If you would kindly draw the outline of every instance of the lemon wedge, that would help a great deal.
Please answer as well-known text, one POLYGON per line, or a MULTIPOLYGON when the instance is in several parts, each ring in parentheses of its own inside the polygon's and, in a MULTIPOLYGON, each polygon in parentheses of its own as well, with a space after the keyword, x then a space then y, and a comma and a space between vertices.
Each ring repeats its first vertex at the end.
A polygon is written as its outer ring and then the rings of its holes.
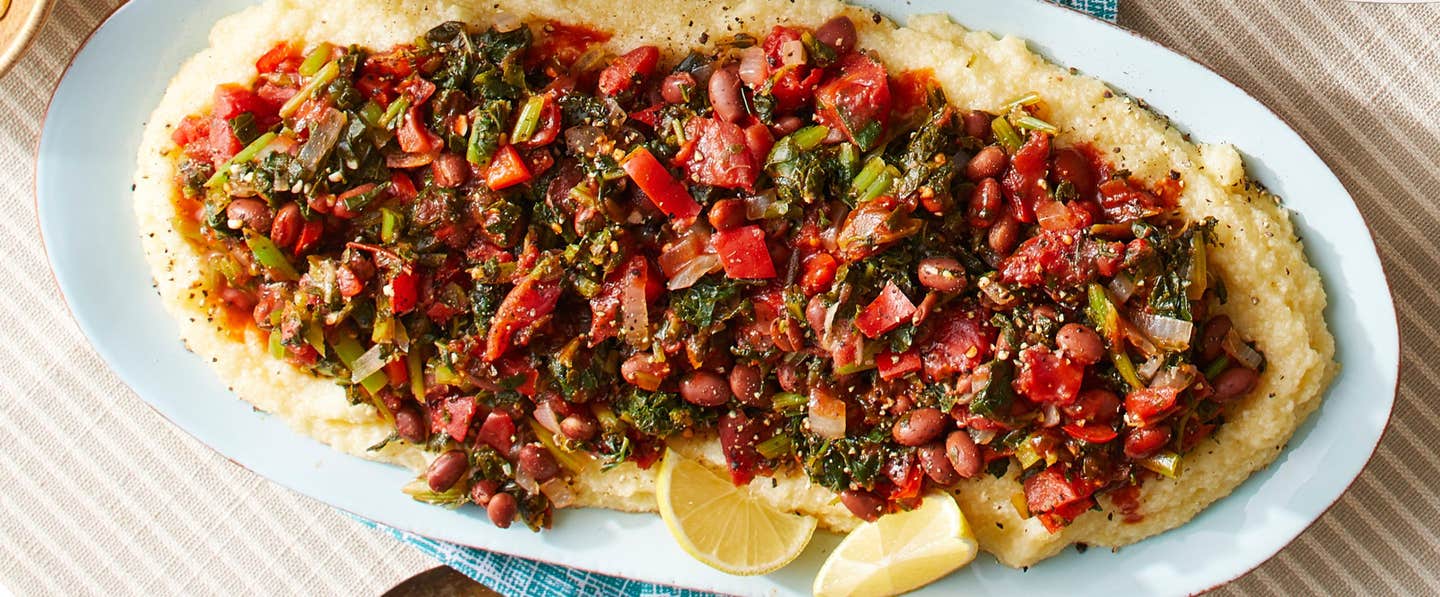
POLYGON ((753 497, 743 488, 737 488, 727 479, 698 463, 667 449, 658 473, 656 492, 659 512, 675 540, 689 555, 714 568, 734 575, 759 575, 779 569, 796 558, 808 544, 816 527, 815 518, 778 511, 753 497))
POLYGON ((927 495, 918 509, 884 516, 874 522, 860 524, 838 545, 822 566, 812 588, 815 596, 893 595, 912 590, 934 581, 973 561, 978 551, 978 544, 966 519, 950 494, 936 492, 927 495))

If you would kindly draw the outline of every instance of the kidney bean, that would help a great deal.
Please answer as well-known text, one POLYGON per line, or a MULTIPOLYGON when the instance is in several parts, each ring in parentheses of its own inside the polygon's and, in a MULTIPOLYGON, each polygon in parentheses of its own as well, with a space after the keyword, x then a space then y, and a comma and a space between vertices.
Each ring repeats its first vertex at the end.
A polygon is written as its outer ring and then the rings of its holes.
POLYGON ((1008 159, 1003 149, 997 145, 990 145, 983 148, 971 158, 966 167, 966 176, 973 182, 979 182, 984 179, 998 177, 1004 172, 1008 159))
POLYGON ((772 321, 770 332, 772 340, 778 349, 784 352, 795 352, 804 349, 804 338, 800 323, 792 318, 782 317, 772 321))
POLYGON ((471 174, 469 164, 463 156, 452 153, 443 153, 432 163, 433 179, 436 185, 445 188, 455 188, 465 183, 471 174))
POLYGON ((299 237, 293 249, 293 253, 297 255, 303 254, 307 252, 318 244, 325 230, 324 221, 318 218, 317 219, 306 221, 302 227, 299 237))
POLYGON ((733 367, 729 373, 728 378, 731 392, 744 404, 759 408, 768 408, 770 404, 770 398, 765 377, 758 367, 750 365, 740 364, 733 367))
POLYGON ((837 54, 842 55, 847 53, 855 48, 857 43, 857 34, 854 24, 848 17, 842 15, 831 18, 814 31, 815 39, 833 48, 837 54))
POLYGON ((513 521, 518 510, 518 501, 509 493, 501 492, 494 495, 490 498, 486 508, 488 516, 493 524, 500 528, 508 528, 513 521))
POLYGON ((1170 440, 1172 430, 1167 426, 1135 428, 1124 439, 1124 454, 1128 457, 1134 459, 1141 459, 1149 457, 1155 454, 1170 440))
POLYGON ((665 362, 654 362, 651 355, 647 353, 637 353, 626 360, 621 366, 620 371, 623 379, 633 385, 649 391, 654 391, 658 390, 662 382, 670 373, 670 365, 665 362))
POLYGON ((936 484, 942 486, 950 486, 959 481, 961 477, 949 459, 944 442, 936 441, 920 447, 917 451, 922 470, 936 484))
POLYGON ((257 301, 253 294, 242 289, 227 286, 219 292, 221 300, 232 308, 242 311, 250 311, 254 309, 257 301))
POLYGON ((364 252, 358 251, 351 251, 345 261, 345 267, 349 268, 356 277, 361 280, 369 280, 374 276, 375 270, 374 262, 364 252))
POLYGON ((994 225, 1001 215, 1003 196, 1000 184, 993 178, 987 178, 980 181, 971 193, 970 201, 967 215, 968 221, 972 227, 980 229, 988 228, 994 225))
POLYGON ((1099 335, 1089 327, 1078 323, 1067 323, 1058 331, 1056 338, 1056 342, 1061 351, 1074 361, 1083 365, 1089 365, 1099 362, 1105 355, 1105 347, 1099 335))
POLYGON ((696 80, 689 72, 682 72, 669 75, 661 82, 661 96, 667 103, 675 104, 686 103, 687 94, 696 88, 696 80))
POLYGON ((931 289, 942 292, 958 292, 964 289, 966 285, 965 270, 957 260, 951 257, 938 256, 922 259, 918 266, 918 277, 921 284, 931 289))
POLYGON ((804 381, 801 377, 795 365, 787 362, 780 364, 776 369, 776 376, 781 389, 787 392, 798 393, 805 393, 804 381))
POLYGON ((1121 403, 1120 398, 1112 391, 1100 388, 1083 391, 1077 398, 1075 403, 1062 407, 1062 411, 1073 420, 1101 424, 1107 424, 1114 420, 1118 414, 1121 403))
POLYGON ((717 230, 723 231, 733 229, 745 224, 746 220, 746 207, 743 201, 738 199, 724 199, 716 202, 710 206, 707 216, 708 221, 717 230))
POLYGON ((892 430, 892 435, 897 442, 906 446, 918 446, 926 444, 943 432, 945 426, 949 419, 946 415, 936 408, 919 408, 906 413, 898 419, 892 430))
POLYGON ((406 404, 395 412, 397 434, 406 441, 417 444, 421 444, 427 441, 429 437, 429 425, 415 406, 406 404))
POLYGON ((797 116, 791 115, 787 115, 776 119, 775 123, 770 129, 777 139, 784 136, 799 130, 804 124, 804 120, 797 116))
POLYGON ((587 441, 593 438, 598 431, 598 423, 593 419, 581 414, 573 414, 566 417, 560 422, 561 432, 568 438, 575 441, 587 441))
POLYGON ((1210 319, 1203 327, 1200 339, 1200 355, 1203 361, 1210 362, 1221 356, 1223 349, 1223 341, 1233 326, 1232 321, 1228 315, 1221 314, 1210 319))
POLYGON ((951 465, 961 478, 972 478, 979 474, 984 465, 978 447, 966 430, 954 430, 948 435, 945 441, 945 453, 951 465))
POLYGON ((531 476, 536 482, 542 483, 556 477, 560 472, 558 464, 551 453, 542 446, 534 444, 526 444, 520 450, 518 460, 518 466, 520 470, 531 476))
POLYGON ((304 223, 298 204, 290 202, 280 208, 273 219, 269 234, 271 241, 278 247, 283 250, 291 249, 299 239, 301 229, 304 223))
POLYGON ((1019 222, 1007 214, 1001 216, 988 233, 988 243, 991 249, 1001 256, 1007 256, 1013 251, 1019 240, 1019 222))
POLYGON ((1214 392, 1212 399, 1222 402, 1233 400, 1243 396, 1253 390, 1258 380, 1258 372, 1245 367, 1240 366, 1229 368, 1220 374, 1211 382, 1214 392))
POLYGON ((232 200, 226 210, 226 216, 230 227, 237 229, 244 227, 262 233, 271 231, 272 216, 268 207, 263 201, 246 198, 232 200))
POLYGON ((987 113, 979 110, 972 110, 967 112, 962 116, 964 129, 967 135, 974 137, 983 141, 990 137, 993 117, 987 113))
POLYGON ((431 490, 437 492, 444 492, 451 488, 461 477, 469 466, 468 457, 465 451, 458 449, 444 452, 432 462, 427 471, 427 482, 431 490))
POLYGON ((364 282, 359 279, 349 267, 341 265, 336 271, 336 286, 342 296, 347 298, 356 296, 364 290, 364 282))
POLYGON ((710 407, 723 405, 730 399, 731 393, 727 381, 717 374, 707 371, 694 371, 683 378, 680 384, 680 394, 683 399, 693 404, 710 407))
POLYGON ((857 517, 868 522, 873 522, 882 514, 885 504, 885 500, 868 491, 856 489, 851 489, 841 492, 840 496, 841 502, 857 517))
POLYGON ((733 68, 719 69, 711 76, 708 86, 709 98, 716 115, 721 119, 731 122, 738 122, 747 114, 741 96, 741 81, 733 68))
POLYGON ((472 502, 482 507, 487 506, 493 497, 499 489, 500 485, 498 481, 488 479, 479 481, 472 485, 470 495, 472 502))

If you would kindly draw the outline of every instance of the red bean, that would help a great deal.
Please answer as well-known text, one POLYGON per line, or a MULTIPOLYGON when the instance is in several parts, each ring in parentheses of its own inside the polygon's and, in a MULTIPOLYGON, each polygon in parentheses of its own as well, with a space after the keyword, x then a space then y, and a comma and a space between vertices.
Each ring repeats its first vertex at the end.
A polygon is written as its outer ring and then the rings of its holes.
POLYGON ((892 435, 897 442, 906 446, 918 446, 926 444, 942 433, 949 419, 946 415, 936 408, 927 407, 909 411, 898 419, 892 430, 892 435))
POLYGON ((722 405, 729 401, 731 394, 727 381, 717 374, 709 371, 694 371, 685 377, 680 383, 680 396, 688 402, 701 406, 713 407, 722 405))
POLYGON ((468 456, 464 450, 455 449, 442 454, 431 463, 427 471, 427 479, 428 485, 432 491, 441 492, 449 490, 461 477, 469 466, 468 456))
POLYGON ((569 439, 576 441, 587 441, 593 438, 598 431, 598 423, 593 419, 587 416, 580 414, 573 414, 566 417, 560 422, 561 432, 569 439))
POLYGON ((364 283, 354 273, 349 267, 343 265, 336 269, 336 286, 342 296, 347 298, 356 296, 364 290, 364 283))
POLYGON ((661 96, 667 103, 676 104, 685 103, 688 95, 696 89, 696 82, 693 76, 686 71, 669 75, 661 82, 661 96))
POLYGON ((518 510, 518 504, 516 500, 511 494, 502 492, 491 497, 486 508, 488 516, 494 525, 500 528, 508 528, 513 521, 518 510))
POLYGON ((804 338, 801 325, 798 321, 787 317, 773 319, 770 330, 771 338, 777 348, 783 352, 796 352, 804 349, 804 338))
POLYGON ((1233 326, 1232 321, 1228 315, 1220 314, 1208 320, 1202 329, 1200 341, 1200 355, 1203 361, 1210 362, 1220 357, 1223 351, 1223 341, 1233 326))
POLYGON ((1171 432, 1169 426, 1159 426, 1133 429, 1124 439, 1124 454, 1131 459, 1141 459, 1149 457, 1157 453, 1170 440, 1171 432))
POLYGON ((1100 388, 1083 391, 1075 402, 1062 408, 1063 412, 1073 420, 1090 423, 1107 424, 1114 420, 1118 414, 1121 403, 1120 398, 1112 391, 1100 388))
POLYGON ((966 167, 966 176, 973 182, 978 182, 986 178, 994 178, 1000 176, 1008 163, 1008 159, 1003 149, 997 145, 990 145, 983 148, 971 158, 966 167))
POLYGON ((805 385, 795 365, 785 362, 776 368, 776 376, 781 389, 787 392, 798 393, 805 393, 805 385))
POLYGON ((397 434, 406 441, 417 444, 421 444, 427 441, 429 437, 429 427, 416 406, 407 404, 395 412, 397 434))
POLYGON ((1008 256, 1014 249, 1018 242, 1019 230, 1019 224, 1014 218, 1003 214, 990 230, 988 236, 988 244, 994 252, 1002 256, 1008 256))
POLYGON ((715 71, 710 80, 708 86, 709 98, 716 115, 721 119, 731 122, 739 122, 747 114, 741 96, 741 82, 733 67, 715 71))
POLYGON ((626 360, 621 366, 620 371, 623 379, 633 385, 649 391, 656 391, 670 372, 670 365, 665 362, 654 362, 652 356, 647 353, 637 353, 626 360))
POLYGON ((950 486, 959 481, 961 477, 948 458, 945 442, 935 441, 919 448, 917 452, 922 469, 933 482, 941 486, 950 486))
POLYGON ((443 153, 432 163, 433 179, 436 185, 445 188, 454 188, 464 184, 471 174, 469 164, 463 156, 452 153, 443 153))
POLYGON ((472 485, 470 495, 473 502, 478 505, 483 507, 487 506, 500 487, 500 482, 488 479, 479 481, 472 485))
POLYGON ((945 453, 955 471, 963 478, 972 478, 979 474, 984 465, 978 447, 966 430, 957 430, 951 432, 947 437, 945 443, 945 453))
POLYGON ((797 116, 791 115, 787 115, 777 119, 771 130, 777 138, 785 136, 798 130, 805 124, 804 120, 797 116))
POLYGON ((551 453, 542 446, 534 444, 526 444, 520 450, 518 460, 519 469, 529 475, 537 482, 542 483, 556 477, 560 472, 558 464, 551 453))
POLYGON ((950 293, 962 291, 966 285, 965 270, 955 258, 938 256, 926 258, 920 261, 918 268, 918 277, 921 284, 933 290, 950 293))
POLYGON ((990 114, 977 110, 972 110, 963 114, 963 123, 966 134, 983 141, 990 137, 993 118, 990 114))
POLYGON ((1254 370, 1241 366, 1227 369, 1213 379, 1211 383, 1214 390, 1213 399, 1220 402, 1230 401, 1243 396, 1253 390, 1258 380, 1258 373, 1254 370))
POLYGON ((851 489, 841 492, 840 496, 841 502, 857 517, 868 522, 873 522, 882 514, 885 506, 885 500, 868 491, 855 489, 851 489))
POLYGON ((724 199, 716 202, 710 206, 707 216, 709 223, 717 230, 729 230, 744 225, 746 221, 746 207, 743 201, 738 199, 724 199))
POLYGON ((233 200, 226 209, 226 215, 230 227, 235 229, 248 228, 254 231, 265 233, 271 231, 272 219, 269 207, 262 201, 254 199, 243 198, 233 200))
POLYGON ((842 15, 831 18, 814 31, 815 39, 833 48, 838 55, 843 55, 854 49, 857 43, 857 34, 854 24, 848 17, 842 15))
POLYGON ((733 367, 729 373, 728 379, 731 392, 744 404, 758 408, 770 408, 770 393, 764 375, 759 368, 751 365, 740 364, 733 367))
POLYGON ((968 221, 972 227, 980 229, 988 228, 994 225, 1001 215, 1003 197, 1001 185, 993 178, 987 178, 980 181, 971 193, 970 201, 967 215, 968 221))
POLYGON ((304 223, 298 204, 291 202, 281 207, 277 212, 274 218, 269 232, 270 238, 275 245, 283 250, 288 250, 294 247, 299 238, 302 227, 304 223))
POLYGON ((1076 323, 1067 323, 1058 331, 1056 338, 1056 342, 1061 351, 1072 360, 1083 365, 1089 365, 1099 362, 1105 355, 1105 347, 1099 335, 1092 329, 1082 324, 1076 323))

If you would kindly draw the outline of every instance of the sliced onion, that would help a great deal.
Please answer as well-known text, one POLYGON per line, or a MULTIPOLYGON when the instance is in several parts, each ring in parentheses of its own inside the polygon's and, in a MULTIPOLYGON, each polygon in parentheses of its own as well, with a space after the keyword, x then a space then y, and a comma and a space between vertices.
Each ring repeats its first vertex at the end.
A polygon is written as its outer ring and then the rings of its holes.
POLYGON ((1041 411, 1041 415, 1039 422, 1042 427, 1054 427, 1060 423, 1060 414, 1056 405, 1052 403, 1046 403, 1041 411))
POLYGON ((1068 206, 1059 201, 1046 201, 1036 206, 1035 211, 1039 225, 1045 230, 1054 231, 1072 230, 1077 227, 1077 222, 1068 206))
POLYGON ((781 57, 781 61, 783 65, 800 65, 806 63, 806 52, 804 44, 800 39, 792 39, 781 44, 779 49, 781 57))
POLYGON ((746 210, 746 217, 751 220, 761 220, 770 217, 777 217, 784 214, 776 213, 772 213, 772 208, 776 205, 778 197, 776 191, 772 188, 756 195, 749 196, 744 199, 746 210))
POLYGON ((702 277, 721 268, 722 264, 717 254, 706 254, 696 257, 678 271, 669 280, 666 287, 670 290, 678 290, 690 287, 702 277))
POLYGON ((998 431, 991 429, 986 429, 982 430, 976 430, 972 432, 972 437, 975 443, 983 445, 988 444, 998 435, 998 431))
POLYGON ((325 113, 314 125, 310 132, 308 140, 300 149, 297 161, 306 172, 315 172, 334 147, 347 121, 345 113, 339 110, 328 109, 325 113))
POLYGON ((550 501, 555 508, 565 508, 574 504, 576 500, 576 494, 565 480, 558 477, 540 484, 540 490, 550 501))
POLYGON ((352 383, 358 383, 383 368, 387 362, 381 358, 382 345, 376 344, 355 360, 352 369, 352 375, 351 379, 352 383))
POLYGON ((622 317, 622 325, 621 332, 629 344, 637 346, 643 345, 648 333, 648 310, 645 295, 645 278, 641 276, 631 276, 630 281, 622 290, 620 309, 622 317))
POLYGON ((710 234, 699 225, 692 228, 678 239, 666 245, 658 259, 659 266, 667 278, 674 278, 683 269, 700 256, 714 252, 710 242, 710 234))
POLYGON ((1136 368, 1136 373, 1143 379, 1149 380, 1153 378, 1159 370, 1160 366, 1163 364, 1164 360, 1161 356, 1157 355, 1151 357, 1140 366, 1136 368))
POLYGON ((1228 355, 1244 366, 1251 369, 1257 369, 1263 361, 1263 356, 1257 351, 1246 343, 1232 327, 1223 339, 1222 348, 1228 355))
POLYGON ((547 400, 542 400, 535 408, 533 414, 534 420, 547 430, 553 433, 560 433, 561 429, 554 411, 551 402, 547 400))
POLYGON ((1194 329, 1193 323, 1181 319, 1144 312, 1136 312, 1130 317, 1146 336, 1163 349, 1174 351, 1183 350, 1189 347, 1190 342, 1194 329))
POLYGON ((816 388, 810 391, 807 420, 812 432, 824 438, 835 440, 844 438, 846 434, 846 404, 826 389, 816 388))
POLYGON ((1133 294, 1137 286, 1133 278, 1127 272, 1120 272, 1111 280, 1107 286, 1113 296, 1116 300, 1116 304, 1124 305, 1133 294))
POLYGON ((515 469, 514 479, 516 483, 530 495, 534 495, 538 493, 540 489, 539 485, 535 479, 521 467, 516 466, 515 469))
POLYGON ((1193 366, 1186 366, 1182 367, 1170 367, 1162 370, 1154 376, 1149 385, 1152 388, 1171 388, 1182 389, 1187 386, 1193 381, 1196 371, 1193 366))
POLYGON ((764 83, 768 75, 768 69, 763 49, 757 46, 753 46, 740 51, 740 61, 738 73, 740 79, 753 87, 758 87, 764 83))

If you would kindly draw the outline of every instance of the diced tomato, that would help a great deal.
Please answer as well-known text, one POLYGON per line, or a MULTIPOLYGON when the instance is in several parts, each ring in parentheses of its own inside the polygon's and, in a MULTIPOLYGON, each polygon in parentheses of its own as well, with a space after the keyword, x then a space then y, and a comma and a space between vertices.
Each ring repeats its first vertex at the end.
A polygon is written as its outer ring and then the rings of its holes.
POLYGON ((487 445, 503 454, 508 454, 515 440, 516 427, 512 418, 507 414, 498 411, 489 413, 478 432, 476 436, 477 443, 487 445))
POLYGON ((1035 223, 1035 207, 1041 202, 1049 198, 1045 183, 1049 160, 1051 141, 1050 135, 1044 132, 1034 131, 1023 146, 1011 156, 1009 166, 1001 180, 1002 189, 1012 208, 1012 214, 1020 221, 1026 223, 1035 223))
POLYGON ((953 307, 932 316, 934 326, 930 335, 920 346, 925 377, 932 382, 942 381, 960 373, 967 373, 988 359, 997 333, 977 308, 953 307))
POLYGON ((727 276, 738 279, 766 279, 776 277, 776 272, 766 244, 764 231, 757 225, 748 225, 717 232, 713 237, 717 254, 720 256, 722 264, 727 276))
POLYGON ((1172 207, 1153 194, 1121 178, 1112 178, 1099 185, 1100 204, 1106 219, 1116 223, 1127 223, 1161 213, 1172 207))
POLYGON ((1021 367, 1015 381, 1016 389, 1034 402, 1062 406, 1073 403, 1078 395, 1079 389, 1084 376, 1084 367, 1052 351, 1048 346, 1036 344, 1026 348, 1020 352, 1021 367))
POLYGON ((642 147, 635 150, 622 162, 622 167, 630 178, 660 211, 671 217, 686 221, 693 220, 701 211, 701 207, 693 198, 686 187, 673 177, 648 150, 642 147))
POLYGON ((323 234, 325 229, 324 222, 318 218, 317 219, 306 221, 302 229, 294 249, 294 254, 301 256, 317 245, 323 234))
POLYGON ((424 117, 419 106, 411 106, 402 119, 401 125, 396 132, 396 137, 402 151, 411 154, 431 154, 439 151, 443 143, 441 139, 428 130, 424 123, 424 117))
POLYGON ((398 89, 404 96, 410 100, 412 106, 418 106, 425 103, 433 94, 436 90, 435 84, 419 76, 411 76, 399 85, 398 89))
POLYGON ((273 84, 268 81, 262 81, 257 84, 255 91, 258 97, 269 105, 278 106, 282 106, 296 95, 299 91, 299 87, 289 86, 285 86, 273 84))
POLYGON ((490 325, 485 348, 484 360, 494 362, 509 349, 516 333, 553 312, 562 290, 557 280, 544 281, 532 273, 516 284, 502 301, 490 325))
POLYGON ((762 47, 769 64, 779 66, 774 75, 769 79, 771 95, 775 98, 775 110, 779 115, 795 111, 809 102, 822 78, 825 71, 806 64, 783 66, 782 46, 788 42, 801 40, 801 34, 799 30, 776 25, 764 41, 762 47))
POLYGON ((1045 199, 1036 204, 1036 215, 1039 225, 1046 230, 1053 231, 1077 231, 1088 228, 1092 223, 1092 216, 1082 205, 1081 201, 1073 201, 1068 204, 1055 200, 1045 199))
POLYGON ((829 289, 835 278, 838 268, 838 261, 828 253, 815 253, 804 260, 804 271, 801 281, 801 287, 807 296, 813 296, 829 289))
POLYGON ((501 382, 507 385, 514 384, 513 389, 522 395, 532 397, 536 395, 539 374, 537 369, 527 360, 514 355, 510 355, 496 361, 495 365, 501 382))
POLYGON ((905 70, 894 78, 891 84, 894 105, 893 109, 895 114, 902 116, 927 105, 930 90, 938 86, 932 69, 905 70))
POLYGON ((445 420, 444 429, 451 438, 458 442, 464 442, 468 436, 471 425, 477 410, 477 405, 475 397, 471 396, 455 397, 447 399, 444 406, 444 416, 445 420))
POLYGON ((634 284, 643 285, 647 303, 652 303, 660 299, 664 291, 661 275, 643 254, 636 252, 623 265, 608 275, 602 284, 600 292, 590 302, 592 314, 590 330, 587 335, 592 347, 607 338, 615 337, 618 332, 621 300, 624 290, 634 284))
POLYGON ((212 110, 215 117, 228 120, 247 112, 253 115, 258 128, 265 129, 278 122, 278 107, 265 101, 249 89, 235 84, 228 84, 217 87, 213 97, 214 105, 212 110))
POLYGON ((868 337, 874 339, 898 327, 903 323, 911 319, 915 311, 915 306, 901 290, 892 282, 888 282, 879 295, 857 315, 856 324, 859 330, 868 337))
POLYGON ((1134 424, 1147 424, 1173 407, 1178 397, 1178 389, 1171 387, 1159 387, 1157 388, 1143 388, 1134 390, 1127 394, 1124 401, 1127 414, 1127 422, 1134 424))
POLYGON ((1048 513, 1060 507, 1088 498, 1093 491, 1089 484, 1080 480, 1072 481, 1067 479, 1062 465, 1056 464, 1030 477, 1024 481, 1023 487, 1029 511, 1033 514, 1048 513))
POLYGON ((697 183, 724 188, 752 190, 760 169, 757 160, 751 151, 744 129, 733 123, 718 119, 693 117, 684 126, 685 137, 694 141, 693 151, 685 161, 690 179, 697 183))
POLYGON ((1079 199, 1090 200, 1095 196, 1097 183, 1094 169, 1089 158, 1075 148, 1055 149, 1050 170, 1051 177, 1057 186, 1063 182, 1069 182, 1076 192, 1079 199))
POLYGON ((527 182, 534 177, 526 165, 523 159, 513 145, 505 145, 498 150, 492 159, 486 175, 486 184, 493 190, 500 190, 527 182))
POLYGON ((654 73, 659 61, 660 53, 657 46, 641 46, 618 57, 600 73, 597 88, 603 95, 612 96, 629 90, 636 82, 654 73))
POLYGON ((385 77, 371 73, 365 73, 360 76, 355 85, 358 90, 366 97, 374 101, 382 107, 387 107, 396 97, 393 81, 385 77))
POLYGON ((413 48, 408 45, 401 45, 387 52, 379 54, 372 54, 368 56, 363 66, 363 71, 398 80, 409 77, 414 71, 414 55, 413 48))
POLYGON ((209 120, 196 115, 191 115, 183 118, 171 135, 172 141, 178 146, 188 150, 190 145, 198 140, 209 138, 209 120))
POLYGON ((1119 435, 1116 431, 1107 426, 1096 424, 1086 425, 1082 425, 1071 423, 1063 426, 1062 428, 1069 436, 1091 443, 1106 443, 1115 439, 1119 435))
POLYGON ((1088 497, 1057 507, 1050 512, 1039 514, 1038 518, 1050 533, 1058 532, 1075 519, 1095 506, 1093 498, 1088 497))
POLYGON ((391 175, 389 191, 391 195, 402 202, 407 203, 413 200, 417 195, 417 191, 411 178, 406 174, 398 170, 393 170, 391 175))
POLYGON ((1000 267, 1002 281, 1029 287, 1045 285, 1063 288, 1079 286, 1095 279, 1101 262, 1113 267, 1123 258, 1124 247, 1122 243, 1100 241, 1073 231, 1052 231, 1046 230, 1022 243, 1011 256, 1005 258, 1000 267))
POLYGON ((415 307, 418 297, 418 277, 410 268, 405 268, 393 278, 390 284, 392 292, 392 309, 395 314, 405 314, 415 307))
POLYGON ((924 483, 925 477, 917 461, 911 458, 898 458, 890 461, 885 468, 886 475, 891 481, 893 486, 888 497, 890 501, 899 501, 908 500, 919 496, 924 483))
POLYGON ((290 63, 290 70, 297 68, 301 57, 294 47, 288 42, 281 42, 259 58, 256 63, 257 72, 263 74, 286 70, 286 62, 290 63))
POLYGON ((903 353, 895 353, 887 351, 879 353, 876 357, 876 362, 878 373, 883 380, 891 380, 922 369, 922 360, 918 351, 913 348, 903 353))
POLYGON ((560 66, 567 69, 587 51, 593 44, 606 42, 612 37, 609 33, 582 26, 552 20, 546 22, 544 26, 545 34, 525 53, 524 64, 527 70, 551 59, 560 66))
POLYGON ((403 357, 397 357, 387 362, 384 367, 388 381, 393 386, 402 386, 409 382, 409 373, 406 361, 403 357))
POLYGON ((875 147, 884 135, 884 129, 888 122, 892 99, 885 67, 863 52, 853 52, 841 58, 838 64, 839 76, 823 84, 816 92, 816 121, 820 124, 841 130, 865 152, 875 147))

